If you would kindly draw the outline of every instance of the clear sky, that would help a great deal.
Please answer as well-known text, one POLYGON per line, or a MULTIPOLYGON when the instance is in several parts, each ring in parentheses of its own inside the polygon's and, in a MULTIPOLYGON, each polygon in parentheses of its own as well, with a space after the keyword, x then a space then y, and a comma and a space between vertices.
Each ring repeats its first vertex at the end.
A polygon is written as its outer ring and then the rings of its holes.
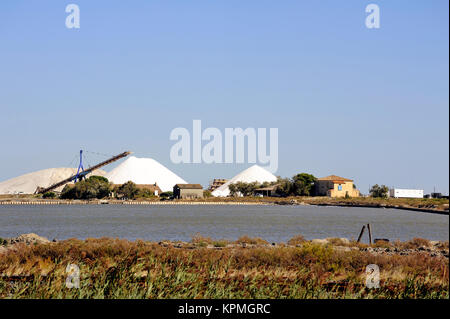
MULTIPOLYGON (((207 184, 212 178, 231 177, 250 165, 246 164, 173 164, 168 154, 174 142, 169 140, 171 129, 178 127, 191 128, 193 119, 201 119, 203 127, 279 128, 279 168, 276 174, 284 177, 305 171, 320 177, 332 174, 352 178, 364 194, 375 183, 402 188, 420 188, 449 193, 449 4, 447 0, 345 1, 325 0, 291 1, 257 0, 173 1, 1 0, 0 5, 0 132, 1 136, 0 181, 40 169, 68 166, 81 149, 107 154, 116 154, 126 150, 133 150, 136 156, 154 158, 189 182, 207 184), (367 29, 365 8, 370 3, 378 4, 381 11, 380 29, 367 29), (67 29, 65 6, 72 2, 80 7, 80 29, 67 29)), ((91 165, 103 158, 91 158, 91 165)))

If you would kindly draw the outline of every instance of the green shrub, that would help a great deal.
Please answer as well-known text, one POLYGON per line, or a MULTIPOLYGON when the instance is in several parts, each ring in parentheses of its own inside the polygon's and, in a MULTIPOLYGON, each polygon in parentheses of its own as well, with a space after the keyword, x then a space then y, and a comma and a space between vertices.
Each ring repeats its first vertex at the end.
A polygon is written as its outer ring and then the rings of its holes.
POLYGON ((210 190, 204 190, 203 195, 205 198, 209 198, 212 197, 212 194, 210 190))
POLYGON ((136 184, 131 181, 129 181, 119 186, 114 189, 116 196, 125 199, 134 199, 139 195, 140 191, 136 184))
POLYGON ((45 198, 55 198, 56 196, 57 195, 53 192, 47 192, 43 194, 42 197, 45 198))
POLYGON ((96 198, 99 199, 104 198, 110 196, 111 192, 111 185, 107 179, 103 177, 99 176, 92 176, 87 179, 76 183, 73 185, 66 185, 61 193, 60 198, 65 199, 92 199, 96 198))
POLYGON ((214 248, 215 247, 227 247, 225 246, 229 243, 225 240, 220 240, 216 241, 213 241, 214 248))
POLYGON ((173 198, 173 192, 171 191, 166 191, 168 192, 163 192, 160 194, 160 198, 173 198))
POLYGON ((146 189, 142 188, 144 189, 139 189, 138 194, 137 193, 136 198, 152 198, 157 197, 148 189, 146 189))
POLYGON ((389 189, 387 186, 383 185, 379 186, 380 185, 376 184, 370 189, 370 193, 371 197, 378 198, 387 198, 388 196, 389 189))

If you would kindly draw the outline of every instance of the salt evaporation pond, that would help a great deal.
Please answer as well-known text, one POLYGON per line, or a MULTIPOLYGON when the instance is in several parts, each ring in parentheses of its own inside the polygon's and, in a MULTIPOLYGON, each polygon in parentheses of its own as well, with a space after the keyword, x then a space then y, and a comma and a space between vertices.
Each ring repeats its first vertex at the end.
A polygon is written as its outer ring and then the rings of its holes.
POLYGON ((162 205, 140 206, 118 205, 33 206, 19 205, 0 205, 0 237, 13 237, 20 234, 32 232, 50 239, 56 238, 60 240, 74 237, 82 239, 90 237, 117 237, 131 240, 140 239, 156 241, 165 240, 190 240, 196 233, 216 239, 229 239, 234 240, 243 235, 262 238, 270 242, 283 242, 300 233, 308 239, 332 237, 356 238, 363 224, 370 223, 373 230, 373 237, 405 240, 420 237, 432 240, 449 240, 449 216, 436 214, 392 209, 307 206, 248 206, 226 205, 162 205))

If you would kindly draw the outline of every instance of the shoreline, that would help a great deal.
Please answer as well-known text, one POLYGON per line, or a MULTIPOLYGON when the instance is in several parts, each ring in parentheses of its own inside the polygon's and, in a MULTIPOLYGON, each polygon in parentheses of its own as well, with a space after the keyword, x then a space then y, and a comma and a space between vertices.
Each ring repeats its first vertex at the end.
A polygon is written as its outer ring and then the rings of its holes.
POLYGON ((394 209, 406 210, 413 211, 431 213, 443 215, 449 215, 449 211, 447 210, 443 210, 432 208, 424 208, 408 206, 392 205, 378 204, 380 205, 360 204, 344 204, 346 203, 334 204, 321 203, 319 204, 312 204, 310 205, 321 206, 326 206, 330 207, 334 206, 343 207, 356 207, 371 208, 394 209))
MULTIPOLYGON (((403 241, 398 240, 392 241, 382 239, 371 244, 360 242, 343 237, 332 237, 311 239, 309 240, 300 235, 296 235, 285 242, 269 242, 262 238, 258 237, 251 237, 244 235, 235 240, 223 239, 216 239, 198 234, 192 237, 191 241, 173 240, 147 240, 139 239, 131 240, 123 238, 105 237, 91 237, 83 239, 72 237, 60 240, 50 240, 46 237, 41 236, 34 233, 27 233, 14 237, 0 238, 0 246, 7 250, 14 249, 16 245, 22 244, 29 245, 44 244, 44 245, 64 242, 79 241, 83 242, 95 240, 103 240, 112 241, 116 240, 130 242, 142 242, 167 247, 185 249, 197 249, 201 248, 214 249, 257 248, 289 248, 300 247, 306 244, 327 245, 339 250, 349 251, 357 249, 374 253, 385 253, 405 255, 416 252, 433 253, 432 257, 440 256, 449 258, 448 245, 448 241, 440 240, 431 240, 423 238, 414 238, 403 241)), ((0 254, 5 251, 0 249, 0 254)))
MULTIPOLYGON (((60 199, 54 200, 31 198, 6 198, 0 201, 0 206, 13 205, 156 205, 230 205, 250 205, 254 206, 259 205, 275 205, 310 206, 349 207, 376 208, 397 209, 438 214, 445 215, 449 215, 448 203, 438 205, 432 204, 426 204, 422 205, 420 201, 411 202, 417 206, 414 206, 409 204, 397 203, 395 199, 388 199, 372 201, 361 199, 354 199, 348 200, 324 198, 306 197, 304 198, 247 198, 238 200, 234 198, 229 198, 225 200, 212 199, 200 200, 169 200, 165 201, 155 200, 130 200, 126 201, 118 200, 62 200, 60 199)), ((422 202, 426 203, 426 199, 422 202)))

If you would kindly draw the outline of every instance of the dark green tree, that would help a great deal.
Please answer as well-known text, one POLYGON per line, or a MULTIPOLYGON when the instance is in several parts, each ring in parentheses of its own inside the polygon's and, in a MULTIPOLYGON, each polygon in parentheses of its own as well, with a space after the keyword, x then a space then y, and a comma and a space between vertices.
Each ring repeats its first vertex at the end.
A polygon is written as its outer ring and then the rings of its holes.
POLYGON ((261 184, 257 182, 245 183, 247 182, 237 182, 235 183, 230 185, 229 187, 231 196, 235 196, 239 194, 243 196, 251 196, 254 194, 255 190, 261 186, 261 184))
POLYGON ((314 186, 315 181, 317 180, 313 175, 305 173, 301 173, 296 175, 292 178, 293 187, 292 194, 296 196, 308 196, 312 195, 312 190, 314 186))
POLYGON ((236 196, 238 192, 238 189, 236 184, 233 183, 229 185, 229 189, 231 197, 232 196, 236 196))
POLYGON ((314 188, 314 184, 317 179, 313 175, 305 173, 301 173, 292 177, 291 179, 278 177, 276 193, 280 196, 286 197, 289 196, 311 196, 314 188))
POLYGON ((288 178, 283 178, 279 177, 278 180, 278 186, 275 191, 277 195, 284 197, 290 196, 293 192, 294 185, 293 185, 292 181, 288 178))
POLYGON ((209 198, 213 196, 210 190, 205 190, 203 191, 203 195, 205 198, 209 198))
POLYGON ((55 198, 56 196, 57 195, 53 192, 47 192, 43 194, 42 197, 46 199, 49 198, 55 198))
POLYGON ((92 199, 96 198, 99 199, 104 198, 110 196, 111 192, 111 185, 107 179, 103 177, 99 176, 92 176, 87 179, 78 182, 74 185, 66 185, 61 193, 60 198, 65 199, 92 199))
POLYGON ((387 186, 383 185, 379 186, 380 185, 377 184, 373 185, 369 192, 370 192, 371 197, 378 198, 387 198, 389 189, 387 186))
POLYGON ((168 192, 163 192, 160 194, 160 198, 167 198, 165 199, 170 198, 168 199, 172 198, 173 198, 173 192, 171 191, 166 191, 168 192))
POLYGON ((123 198, 128 199, 135 199, 139 194, 139 189, 135 183, 131 181, 128 181, 117 188, 117 191, 116 189, 117 194, 123 198))

